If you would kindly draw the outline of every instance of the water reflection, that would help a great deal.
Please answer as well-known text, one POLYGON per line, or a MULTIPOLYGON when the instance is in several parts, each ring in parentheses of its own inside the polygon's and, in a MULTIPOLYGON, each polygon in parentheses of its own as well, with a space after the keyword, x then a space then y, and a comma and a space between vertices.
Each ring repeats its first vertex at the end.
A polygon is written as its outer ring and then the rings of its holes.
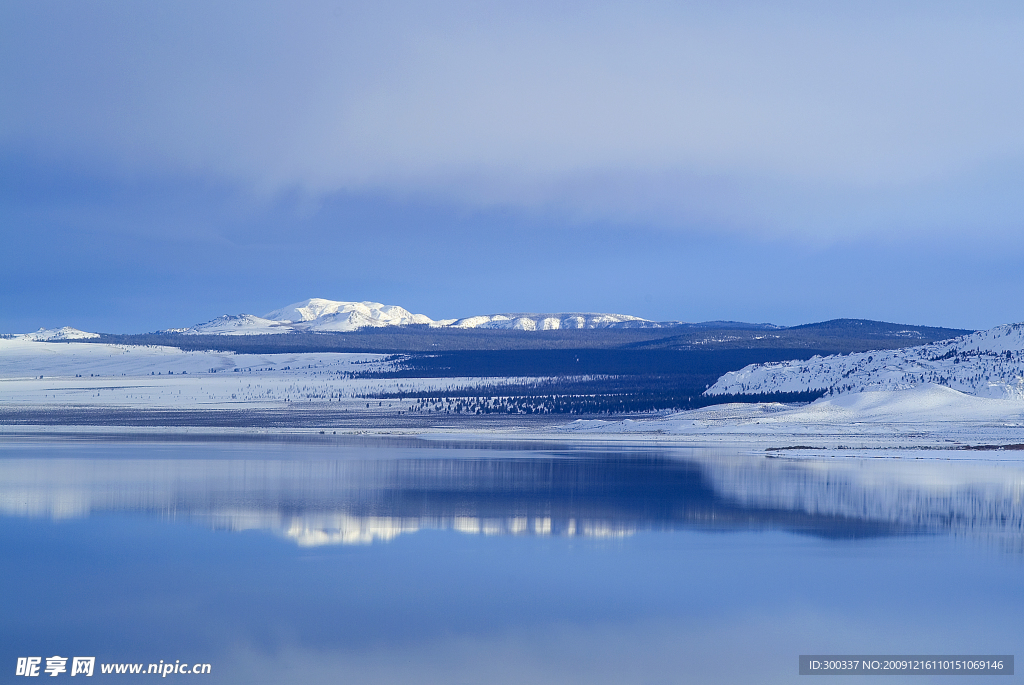
MULTIPOLYGON (((407 450, 382 459, 379 448, 371 457, 329 458, 320 451, 294 458, 0 458, 0 515, 25 517, 76 518, 107 512, 140 512, 205 523, 221 530, 268 530, 304 546, 368 544, 431 528, 480 535, 516 535, 613 538, 651 530, 699 529, 714 530, 786 529, 826 537, 860 537, 944 532, 1001 541, 1024 549, 1024 469, 1012 464, 906 460, 787 460, 745 456, 725 451, 674 450, 622 453, 543 452, 527 457, 514 451, 450 458, 425 449, 426 458, 410 458, 407 450)), ((205 449, 191 444, 186 452, 193 456, 205 449)))

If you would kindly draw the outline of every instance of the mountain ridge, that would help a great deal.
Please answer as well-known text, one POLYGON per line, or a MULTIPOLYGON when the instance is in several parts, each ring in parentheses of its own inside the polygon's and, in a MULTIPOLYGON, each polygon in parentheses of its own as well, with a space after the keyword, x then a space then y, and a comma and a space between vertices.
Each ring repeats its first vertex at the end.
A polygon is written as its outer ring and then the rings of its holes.
POLYGON ((43 342, 57 341, 61 342, 68 341, 80 341, 94 339, 101 337, 100 334, 83 331, 69 326, 51 329, 41 328, 31 333, 23 334, 12 334, 0 336, 7 339, 23 340, 43 342))
POLYGON ((524 331, 648 327, 656 328, 676 325, 680 322, 656 322, 630 315, 584 312, 542 313, 503 313, 434 320, 422 314, 415 314, 400 306, 368 301, 359 302, 337 301, 320 298, 311 298, 274 310, 262 316, 248 314, 224 315, 213 320, 185 328, 168 329, 158 332, 188 335, 256 335, 292 332, 347 332, 373 327, 424 325, 435 328, 520 330, 524 331))
MULTIPOLYGON (((310 298, 259 316, 249 314, 225 315, 190 327, 165 329, 157 333, 192 335, 260 335, 290 333, 341 333, 373 328, 423 326, 439 329, 468 329, 526 331, 642 329, 677 329, 690 332, 709 330, 746 332, 761 331, 768 337, 779 331, 855 335, 860 338, 879 339, 901 338, 925 342, 969 331, 925 326, 915 326, 860 319, 837 319, 795 326, 715 320, 702 322, 654 321, 631 315, 593 312, 563 312, 557 313, 511 312, 434 320, 422 314, 415 314, 403 307, 370 301, 354 302, 310 298)), ((703 343, 686 340, 683 344, 690 346, 703 343)))

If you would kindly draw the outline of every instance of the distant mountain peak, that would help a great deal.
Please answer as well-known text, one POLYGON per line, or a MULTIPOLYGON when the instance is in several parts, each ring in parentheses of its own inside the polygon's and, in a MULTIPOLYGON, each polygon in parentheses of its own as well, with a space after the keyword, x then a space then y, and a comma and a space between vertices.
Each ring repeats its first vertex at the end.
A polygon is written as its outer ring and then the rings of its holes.
POLYGON ((15 339, 38 341, 54 341, 77 340, 99 338, 99 334, 79 330, 79 329, 66 326, 56 329, 49 329, 41 328, 37 331, 27 334, 12 336, 15 339))
POLYGON ((474 328, 534 331, 539 330, 582 329, 625 327, 624 324, 632 324, 637 327, 645 325, 656 326, 655 322, 629 315, 592 313, 549 313, 545 314, 527 313, 507 313, 469 317, 452 321, 448 325, 453 328, 474 328))
POLYGON ((207 322, 186 328, 165 329, 162 333, 175 333, 187 335, 245 335, 278 334, 293 332, 292 328, 279 322, 246 314, 238 315, 223 315, 207 322))

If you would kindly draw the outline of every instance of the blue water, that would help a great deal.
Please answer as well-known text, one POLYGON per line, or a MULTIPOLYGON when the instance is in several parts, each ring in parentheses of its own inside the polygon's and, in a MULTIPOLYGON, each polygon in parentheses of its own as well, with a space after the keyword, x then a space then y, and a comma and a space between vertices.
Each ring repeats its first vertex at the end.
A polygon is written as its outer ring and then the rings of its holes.
MULTIPOLYGON (((506 445, 497 448, 402 441, 350 443, 89 443, 68 441, 0 444, 0 667, 12 683, 18 656, 95 656, 98 663, 209 662, 210 675, 167 675, 167 679, 219 683, 796 683, 798 654, 1016 654, 1024 637, 1024 566, 1020 468, 1013 465, 861 460, 794 462, 749 457, 727 450, 604 450, 506 445)), ((948 682, 949 676, 889 677, 885 681, 948 682)), ((157 676, 102 675, 100 681, 150 681, 157 676)))

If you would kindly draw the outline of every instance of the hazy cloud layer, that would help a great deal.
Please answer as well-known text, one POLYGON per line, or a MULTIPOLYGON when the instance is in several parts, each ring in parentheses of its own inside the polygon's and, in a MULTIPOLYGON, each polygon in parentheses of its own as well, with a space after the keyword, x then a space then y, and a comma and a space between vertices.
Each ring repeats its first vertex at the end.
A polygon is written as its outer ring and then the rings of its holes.
POLYGON ((258 194, 297 193, 314 199, 337 192, 381 194, 474 207, 501 207, 584 222, 598 219, 661 227, 845 240, 867 235, 1006 235, 1020 231, 1024 174, 1024 4, 976 2, 688 2, 465 2, 286 3, 236 2, 4 2, 0 11, 0 144, 7 154, 77 161, 120 175, 180 175, 239 185, 258 194))

